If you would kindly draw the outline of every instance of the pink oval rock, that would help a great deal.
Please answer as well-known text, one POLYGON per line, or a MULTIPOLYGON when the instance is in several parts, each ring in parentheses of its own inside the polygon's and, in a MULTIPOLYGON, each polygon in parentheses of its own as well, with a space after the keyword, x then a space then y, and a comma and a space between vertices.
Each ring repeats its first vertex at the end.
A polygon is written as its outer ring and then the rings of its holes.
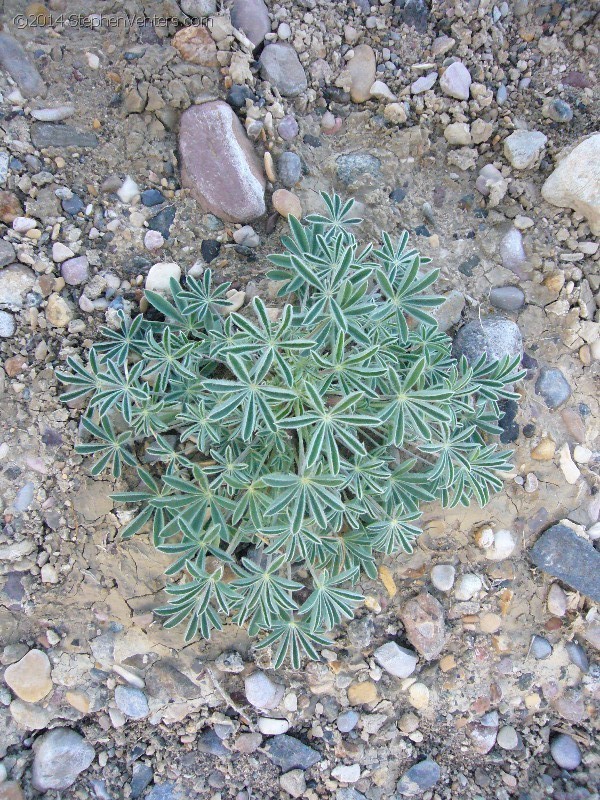
POLYGON ((189 189, 204 211, 212 213, 223 220, 231 222, 249 222, 263 215, 266 209, 264 195, 266 181, 262 165, 240 122, 229 105, 222 101, 213 101, 190 107, 181 116, 179 138, 182 185, 189 189))

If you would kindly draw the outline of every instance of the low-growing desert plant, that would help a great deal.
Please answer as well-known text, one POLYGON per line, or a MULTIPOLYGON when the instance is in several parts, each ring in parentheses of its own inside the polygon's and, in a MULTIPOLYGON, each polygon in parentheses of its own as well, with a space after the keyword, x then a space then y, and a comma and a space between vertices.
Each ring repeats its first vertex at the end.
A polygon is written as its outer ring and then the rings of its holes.
POLYGON ((289 655, 296 668, 304 654, 318 659, 317 648, 330 644, 326 633, 351 616, 363 598, 354 588, 361 574, 377 578, 376 555, 411 552, 422 504, 439 499, 444 506, 467 505, 473 498, 482 505, 503 485, 497 473, 509 469, 510 454, 488 440, 499 432, 499 400, 515 398, 510 386, 522 377, 517 358, 471 364, 451 357, 451 341, 439 328, 431 313, 444 299, 423 293, 436 281, 438 270, 422 271, 428 260, 409 247, 406 232, 395 242, 384 232, 380 246, 359 247, 352 231, 361 220, 352 216, 353 201, 323 194, 328 213, 289 220, 290 235, 283 238, 284 254, 271 256, 280 296, 294 299, 277 315, 256 297, 247 313, 227 313, 226 284, 216 285, 209 269, 200 279, 188 278, 184 287, 171 280, 171 298, 146 291, 156 319, 123 319, 120 330, 103 329, 104 339, 92 346, 88 367, 68 358, 71 373, 57 373, 69 387, 63 401, 90 396, 82 424, 92 440, 76 446, 79 453, 95 455, 94 476, 109 468, 117 479, 125 465, 136 469, 139 480, 133 490, 112 495, 118 501, 136 504, 139 511, 121 532, 125 540, 148 527, 157 550, 173 557, 166 588, 171 602, 156 611, 169 627, 186 622, 186 640, 221 628, 226 619, 248 627, 251 635, 265 634, 257 648, 273 647, 276 667, 289 655))

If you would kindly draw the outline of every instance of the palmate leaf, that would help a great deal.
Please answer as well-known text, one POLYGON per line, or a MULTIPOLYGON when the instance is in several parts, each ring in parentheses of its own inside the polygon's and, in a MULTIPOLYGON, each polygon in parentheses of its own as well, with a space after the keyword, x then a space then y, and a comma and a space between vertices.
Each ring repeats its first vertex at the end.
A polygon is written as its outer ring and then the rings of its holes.
POLYGON ((228 283, 217 284, 213 273, 170 281, 167 293, 145 293, 153 308, 147 318, 119 315, 119 330, 105 327, 85 366, 70 358, 56 377, 68 385, 63 400, 89 403, 82 425, 91 437, 78 451, 98 457, 92 473, 111 468, 117 478, 129 465, 139 472, 132 490, 115 493, 115 501, 137 505, 136 514, 121 530, 125 540, 150 527, 155 548, 171 559, 166 590, 171 602, 157 611, 168 627, 185 624, 187 642, 197 635, 207 637, 227 621, 247 626, 250 636, 264 637, 258 648, 272 648, 276 668, 289 659, 295 668, 330 644, 325 634, 352 617, 363 596, 353 588, 360 576, 376 579, 378 553, 412 552, 423 504, 438 500, 445 506, 484 504, 503 486, 501 477, 511 457, 494 443, 504 402, 515 400, 514 385, 524 375, 516 358, 472 363, 452 358, 452 339, 440 331, 431 312, 444 300, 428 294, 438 271, 423 271, 428 261, 411 248, 406 232, 393 239, 385 232, 378 247, 358 243, 353 201, 323 194, 325 213, 288 219, 289 235, 282 237, 284 252, 268 257, 274 267, 268 276, 282 283, 277 296, 288 297, 279 317, 258 297, 249 308, 229 315, 228 283))

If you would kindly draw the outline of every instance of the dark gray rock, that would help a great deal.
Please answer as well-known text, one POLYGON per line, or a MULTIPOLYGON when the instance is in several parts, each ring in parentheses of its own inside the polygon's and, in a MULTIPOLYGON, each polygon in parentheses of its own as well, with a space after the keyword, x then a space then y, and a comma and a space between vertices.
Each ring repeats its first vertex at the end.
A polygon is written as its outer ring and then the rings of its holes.
POLYGON ((23 96, 28 98, 46 95, 46 86, 37 69, 20 43, 6 32, 0 32, 0 63, 3 69, 9 73, 19 88, 23 96))
POLYGON ((428 758, 411 767, 402 777, 399 781, 396 788, 397 793, 404 797, 413 797, 418 796, 430 789, 439 781, 441 774, 439 765, 432 758, 428 758))
POLYGON ((463 354, 471 364, 475 362, 485 353, 487 361, 493 361, 506 356, 523 356, 523 343, 521 334, 517 325, 512 321, 499 316, 494 316, 470 322, 460 329, 454 339, 451 353, 458 360, 463 354))
POLYGON ((15 251, 13 245, 9 242, 0 238, 0 267, 3 267, 15 261, 15 251))
POLYGON ((133 774, 130 786, 131 790, 131 796, 132 800, 137 800, 141 795, 152 780, 153 776, 153 771, 150 766, 142 762, 136 762, 133 766, 133 774))
POLYGON ((170 235, 170 229, 175 217, 176 211, 175 206, 166 206, 153 217, 148 220, 148 228, 160 232, 165 239, 168 239, 170 235))
POLYGON ((75 194, 70 198, 63 200, 61 204, 64 211, 71 216, 76 216, 80 212, 84 210, 85 206, 84 202, 82 200, 78 195, 75 194))
POLYGON ((506 286, 502 287, 495 287, 490 291, 489 300, 491 305, 498 309, 506 311, 516 311, 522 308, 525 303, 525 297, 524 293, 519 287, 513 286, 506 286))
POLYGON ((173 782, 169 781, 153 786, 145 798, 145 800, 184 800, 186 793, 173 782))
POLYGON ((530 551, 530 558, 534 564, 545 572, 559 579, 596 602, 600 602, 600 553, 590 544, 565 525, 558 524, 551 527, 540 536, 530 551))
POLYGON ((279 158, 277 164, 277 170, 278 178, 285 187, 292 188, 300 180, 302 172, 302 163, 300 157, 295 153, 286 150, 279 158))
POLYGON ((589 670, 589 661, 586 653, 583 647, 577 641, 570 641, 565 644, 567 653, 571 662, 579 668, 582 672, 587 673, 589 670))
POLYGON ((284 773, 298 768, 305 770, 315 765, 321 758, 321 754, 295 738, 285 734, 272 737, 266 744, 265 749, 268 756, 284 773))
POLYGON ((284 97, 294 97, 305 91, 307 87, 307 81, 306 76, 295 49, 291 45, 279 42, 266 45, 260 57, 261 76, 272 84, 284 97))
POLYGON ((197 744, 197 748, 199 752, 211 755, 220 756, 230 755, 230 751, 225 747, 216 732, 212 729, 207 729, 198 737, 197 744))
POLYGON ((44 734, 35 742, 35 753, 32 771, 32 784, 39 791, 44 792, 50 789, 63 790, 71 786, 79 774, 88 768, 94 759, 95 755, 94 748, 79 734, 72 729, 58 727, 44 734))
POLYGON ((418 33, 425 33, 427 28, 429 8, 425 0, 395 0, 394 8, 400 22, 404 22, 409 26, 414 28, 418 33))
POLYGON ((563 769, 569 770, 573 770, 577 768, 581 762, 581 753, 577 744, 573 738, 566 734, 560 734, 552 739, 550 746, 551 755, 557 765, 563 769))
POLYGON ((377 157, 367 153, 343 154, 336 159, 337 171, 337 176, 340 181, 346 185, 353 183, 358 178, 363 175, 369 174, 375 177, 380 177, 381 163, 377 157))
POLYGON ((160 190, 152 188, 143 191, 141 195, 141 201, 144 206, 151 207, 160 204, 165 201, 165 197, 160 190))
POLYGON ((540 374, 535 385, 535 390, 536 394, 541 395, 550 409, 558 408, 562 404, 571 396, 571 389, 566 379, 560 369, 556 368, 548 368, 546 367, 541 369, 540 374))
POLYGON ((32 142, 36 148, 46 148, 50 147, 63 148, 71 147, 76 148, 93 148, 97 147, 99 143, 96 135, 92 133, 78 130, 71 125, 41 122, 34 122, 31 127, 31 136, 32 142))

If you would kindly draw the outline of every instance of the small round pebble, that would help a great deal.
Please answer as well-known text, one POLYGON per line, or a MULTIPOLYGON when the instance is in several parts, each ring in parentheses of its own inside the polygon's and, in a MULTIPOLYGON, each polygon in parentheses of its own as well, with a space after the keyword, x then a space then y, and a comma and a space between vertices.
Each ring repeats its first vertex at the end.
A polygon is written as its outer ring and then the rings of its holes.
POLYGON ((286 189, 278 189, 273 194, 272 199, 273 207, 281 216, 286 218, 291 214, 299 219, 302 217, 302 207, 300 201, 296 195, 286 189))
POLYGON ((163 246, 165 241, 163 235, 158 231, 148 230, 144 237, 144 245, 148 251, 154 251, 159 249, 163 246))
POLYGON ((544 637, 533 635, 531 642, 531 652, 537 660, 545 660, 553 653, 553 649, 549 641, 544 637))
POLYGON ((356 726, 360 718, 358 713, 352 710, 348 710, 339 715, 336 722, 338 729, 341 733, 347 733, 353 730, 356 726))
POLYGON ((299 132, 299 127, 295 117, 288 115, 282 119, 277 128, 278 132, 282 139, 289 141, 295 138, 299 132))
POLYGON ((152 188, 143 191, 141 195, 141 201, 144 206, 151 207, 160 204, 165 201, 165 197, 159 190, 152 188))
POLYGON ((302 163, 299 155, 289 151, 285 151, 279 158, 277 164, 277 171, 279 179, 285 187, 290 188, 300 181, 302 170, 302 163))
POLYGON ((496 741, 500 748, 507 750, 513 750, 517 748, 519 741, 518 735, 514 727, 507 725, 499 728, 496 741))
POLYGON ((467 601, 472 599, 482 588, 482 581, 480 577, 473 573, 466 573, 459 578, 454 593, 457 600, 462 601, 467 601))
POLYGON ((431 579, 434 587, 440 591, 449 592, 453 587, 455 579, 455 569, 452 565, 446 564, 440 564, 433 567, 431 571, 431 579))
POLYGON ((115 701, 120 711, 125 715, 133 719, 143 719, 148 715, 149 711, 148 701, 146 696, 142 690, 131 686, 120 685, 115 688, 115 701))
POLYGON ((566 770, 573 770, 577 768, 581 762, 581 753, 579 747, 573 738, 566 734, 560 734, 553 738, 550 745, 550 750, 552 757, 558 766, 566 770))
POLYGON ((61 266, 61 274, 67 284, 74 286, 84 283, 89 278, 89 265, 87 257, 80 256, 63 262, 61 266))

